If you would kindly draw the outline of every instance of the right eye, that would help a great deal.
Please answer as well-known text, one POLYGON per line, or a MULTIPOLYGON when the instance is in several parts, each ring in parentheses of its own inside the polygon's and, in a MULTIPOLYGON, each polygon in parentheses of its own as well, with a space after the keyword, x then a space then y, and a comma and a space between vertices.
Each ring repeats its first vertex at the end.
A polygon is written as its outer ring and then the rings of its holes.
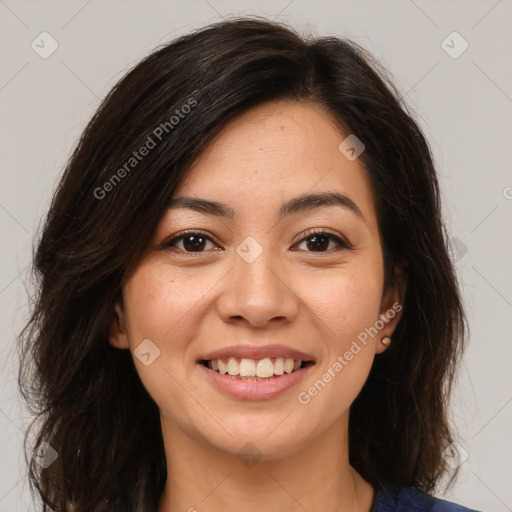
POLYGON ((212 239, 204 233, 197 231, 187 231, 179 234, 168 241, 164 242, 163 248, 174 247, 181 243, 182 247, 178 247, 182 251, 186 253, 204 252, 204 246, 209 242, 214 243, 212 239))

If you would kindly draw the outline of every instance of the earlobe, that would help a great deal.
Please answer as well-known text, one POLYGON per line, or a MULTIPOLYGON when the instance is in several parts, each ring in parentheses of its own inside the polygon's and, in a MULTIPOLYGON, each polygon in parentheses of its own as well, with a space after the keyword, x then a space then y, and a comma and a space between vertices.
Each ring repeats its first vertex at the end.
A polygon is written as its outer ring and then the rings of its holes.
POLYGON ((384 325, 379 335, 379 339, 375 347, 376 353, 381 353, 388 349, 392 342, 392 335, 401 317, 406 287, 406 283, 405 272, 400 268, 395 271, 393 281, 384 292, 381 303, 380 318, 384 325))
POLYGON ((383 336, 385 337, 381 338, 381 343, 387 347, 389 346, 391 342, 391 338, 388 336, 383 336))
POLYGON ((123 310, 120 304, 116 302, 114 310, 113 317, 110 326, 109 342, 113 347, 121 349, 125 349, 129 348, 129 346, 123 310))
POLYGON ((384 352, 388 349, 392 342, 391 337, 386 335, 381 335, 379 339, 377 341, 375 347, 375 352, 376 354, 380 354, 384 352))

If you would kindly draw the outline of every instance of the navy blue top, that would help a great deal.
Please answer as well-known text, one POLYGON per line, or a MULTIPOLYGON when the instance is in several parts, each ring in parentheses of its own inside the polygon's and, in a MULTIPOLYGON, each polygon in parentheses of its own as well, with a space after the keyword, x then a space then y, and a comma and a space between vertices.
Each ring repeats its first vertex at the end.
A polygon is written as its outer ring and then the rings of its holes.
POLYGON ((370 512, 480 512, 437 498, 436 498, 412 488, 389 485, 382 489, 376 492, 373 505, 370 512))

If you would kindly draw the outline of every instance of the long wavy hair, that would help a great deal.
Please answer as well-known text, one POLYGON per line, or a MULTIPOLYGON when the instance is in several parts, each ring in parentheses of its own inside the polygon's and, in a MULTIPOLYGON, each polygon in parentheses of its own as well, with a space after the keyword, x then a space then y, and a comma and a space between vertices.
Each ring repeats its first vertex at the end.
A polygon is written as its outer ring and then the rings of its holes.
POLYGON ((42 511, 155 511, 167 477, 158 407, 141 384, 129 351, 113 348, 108 341, 116 301, 121 299, 122 287, 135 269, 165 211, 168 200, 196 157, 226 124, 252 107, 272 100, 287 99, 323 106, 366 146, 360 157, 367 171, 376 203, 388 284, 393 280, 398 267, 405 269, 407 284, 402 314, 389 349, 376 358, 367 381, 351 407, 349 427, 350 464, 377 490, 390 481, 432 493, 447 469, 441 453, 453 440, 448 416, 449 399, 466 336, 466 322, 442 218, 439 187, 429 144, 387 73, 369 53, 352 41, 336 37, 305 37, 288 26, 256 17, 243 17, 209 25, 159 47, 128 72, 106 96, 85 129, 66 166, 33 250, 33 274, 35 289, 30 317, 19 336, 20 369, 19 386, 27 407, 35 417, 24 439, 31 491, 41 499, 42 511), (49 466, 31 455, 45 442, 59 455, 49 466), (142 159, 140 147, 149 148, 142 159))

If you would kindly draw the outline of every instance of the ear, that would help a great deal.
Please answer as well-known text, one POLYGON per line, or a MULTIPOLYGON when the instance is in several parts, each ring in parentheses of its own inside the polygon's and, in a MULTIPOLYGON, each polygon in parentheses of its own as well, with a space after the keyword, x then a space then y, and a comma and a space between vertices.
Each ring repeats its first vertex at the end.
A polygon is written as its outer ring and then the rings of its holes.
POLYGON ((110 329, 109 340, 110 344, 116 348, 123 349, 129 349, 129 344, 128 339, 124 312, 121 300, 116 302, 113 313, 113 317, 111 322, 110 329))
POLYGON ((379 319, 385 324, 379 332, 376 341, 375 349, 376 353, 382 353, 389 347, 380 341, 385 337, 392 338, 393 333, 402 315, 403 307, 403 302, 405 295, 407 283, 405 266, 395 267, 394 274, 385 287, 381 301, 380 312, 379 319))

